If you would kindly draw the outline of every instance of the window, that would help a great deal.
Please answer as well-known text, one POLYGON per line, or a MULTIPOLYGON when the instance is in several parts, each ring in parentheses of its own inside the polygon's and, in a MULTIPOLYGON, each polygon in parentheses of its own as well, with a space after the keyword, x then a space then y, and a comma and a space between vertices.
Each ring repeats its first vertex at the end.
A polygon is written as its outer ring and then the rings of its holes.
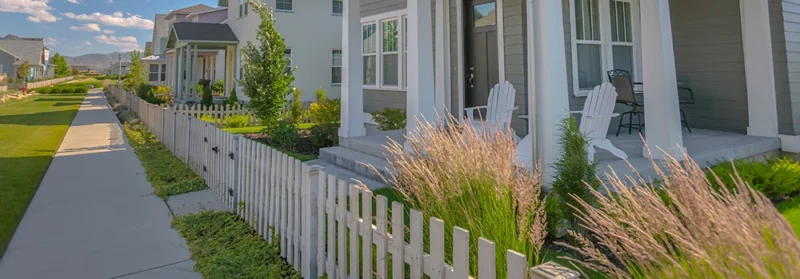
POLYGON ((332 13, 338 15, 344 14, 343 13, 343 0, 332 0, 332 13))
POLYGON ((239 9, 239 17, 244 17, 248 15, 248 8, 249 6, 246 0, 240 0, 239 9))
POLYGON ((366 87, 396 90, 404 88, 406 83, 405 75, 407 60, 407 36, 406 32, 407 24, 405 17, 405 10, 393 12, 362 18, 362 49, 364 74, 363 83, 366 87))
POLYGON ((331 78, 332 82, 331 83, 335 85, 341 84, 342 76, 342 51, 340 50, 333 50, 332 55, 332 74, 331 78))
POLYGON ((166 69, 167 65, 165 64, 161 64, 160 81, 166 81, 166 75, 167 71, 166 69))
POLYGON ((149 81, 152 82, 158 82, 159 74, 159 65, 157 64, 150 64, 149 67, 149 81))
POLYGON ((637 65, 638 61, 637 52, 640 47, 639 42, 635 39, 636 29, 639 25, 638 10, 638 0, 573 0, 572 10, 574 34, 573 39, 573 77, 575 85, 576 95, 583 96, 596 86, 607 80, 606 72, 615 69, 621 69, 629 71, 634 78, 639 76, 637 65))
POLYGON ((286 62, 285 71, 287 75, 291 75, 293 71, 292 62, 292 54, 291 49, 286 49, 284 53, 285 58, 286 62))
POLYGON ((376 23, 362 25, 362 33, 363 39, 362 43, 363 63, 363 69, 364 74, 363 85, 377 85, 377 56, 376 58, 377 50, 377 44, 376 23))
POLYGON ((277 10, 292 11, 293 9, 293 5, 292 0, 276 0, 276 5, 275 9, 277 10))

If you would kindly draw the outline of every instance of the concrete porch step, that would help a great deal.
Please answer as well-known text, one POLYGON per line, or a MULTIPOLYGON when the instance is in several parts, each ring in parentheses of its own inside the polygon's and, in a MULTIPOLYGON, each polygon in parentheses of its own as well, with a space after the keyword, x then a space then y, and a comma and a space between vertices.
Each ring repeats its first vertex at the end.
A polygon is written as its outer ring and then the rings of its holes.
POLYGON ((357 151, 341 146, 333 147, 321 149, 319 158, 344 169, 377 181, 383 181, 383 178, 390 178, 393 171, 390 167, 389 163, 386 159, 357 151), (380 173, 375 173, 368 165, 375 167, 380 173))
POLYGON ((381 158, 386 158, 390 157, 385 146, 389 144, 389 137, 401 144, 405 143, 404 136, 404 130, 396 130, 394 131, 387 131, 377 132, 373 134, 369 134, 366 136, 354 138, 350 138, 340 137, 340 146, 376 157, 381 158))
POLYGON ((339 179, 346 181, 349 183, 358 183, 355 181, 359 181, 367 186, 367 188, 373 191, 375 190, 390 187, 384 183, 379 180, 374 180, 358 174, 352 171, 347 170, 327 161, 320 159, 307 162, 307 164, 312 166, 315 165, 322 167, 326 173, 326 174, 333 175, 339 179))

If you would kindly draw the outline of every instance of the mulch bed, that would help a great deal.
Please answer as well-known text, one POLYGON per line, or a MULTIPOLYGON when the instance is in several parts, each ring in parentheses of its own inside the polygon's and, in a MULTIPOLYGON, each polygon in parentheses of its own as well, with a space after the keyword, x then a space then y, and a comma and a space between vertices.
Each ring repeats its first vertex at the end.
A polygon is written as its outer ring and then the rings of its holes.
MULTIPOLYGON (((299 134, 300 136, 299 140, 294 148, 288 150, 293 152, 317 156, 319 155, 319 149, 314 146, 309 139, 310 134, 310 130, 300 130, 299 134)), ((244 135, 246 138, 272 146, 281 146, 272 140, 269 134, 263 133, 253 133, 251 134, 246 134, 244 135)))

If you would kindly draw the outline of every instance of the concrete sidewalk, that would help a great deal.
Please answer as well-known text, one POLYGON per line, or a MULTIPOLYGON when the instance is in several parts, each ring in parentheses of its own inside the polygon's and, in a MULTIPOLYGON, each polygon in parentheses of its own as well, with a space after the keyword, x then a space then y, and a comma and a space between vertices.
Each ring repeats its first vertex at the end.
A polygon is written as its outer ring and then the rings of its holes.
POLYGON ((87 97, 67 133, 36 194, 0 262, 0 278, 199 278, 199 274, 192 271, 193 262, 183 239, 170 226, 171 217, 168 208, 161 199, 153 195, 153 188, 146 179, 145 172, 123 134, 122 129, 102 94, 94 89, 87 97))

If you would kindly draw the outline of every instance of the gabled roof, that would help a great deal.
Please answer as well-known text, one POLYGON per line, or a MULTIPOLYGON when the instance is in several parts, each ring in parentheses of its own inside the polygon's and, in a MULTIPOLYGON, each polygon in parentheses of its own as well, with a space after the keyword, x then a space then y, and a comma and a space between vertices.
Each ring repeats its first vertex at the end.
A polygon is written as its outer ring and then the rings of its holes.
POLYGON ((4 51, 14 55, 22 61, 27 61, 32 65, 44 66, 42 63, 43 51, 45 47, 44 40, 40 38, 23 38, 13 35, 8 35, 0 39, 0 46, 4 51))
POLYGON ((169 48, 174 48, 177 41, 186 42, 225 43, 238 43, 238 39, 235 34, 227 24, 212 23, 180 22, 176 22, 172 24, 171 32, 167 46, 169 48))
POLYGON ((185 15, 195 12, 203 11, 212 9, 214 8, 203 4, 199 4, 193 6, 187 7, 180 9, 171 11, 165 18, 166 20, 170 20, 171 19, 176 15, 180 14, 185 15))
POLYGON ((226 10, 229 9, 226 7, 220 7, 212 9, 202 11, 194 12, 188 14, 187 17, 188 18, 196 16, 214 12, 226 10))

